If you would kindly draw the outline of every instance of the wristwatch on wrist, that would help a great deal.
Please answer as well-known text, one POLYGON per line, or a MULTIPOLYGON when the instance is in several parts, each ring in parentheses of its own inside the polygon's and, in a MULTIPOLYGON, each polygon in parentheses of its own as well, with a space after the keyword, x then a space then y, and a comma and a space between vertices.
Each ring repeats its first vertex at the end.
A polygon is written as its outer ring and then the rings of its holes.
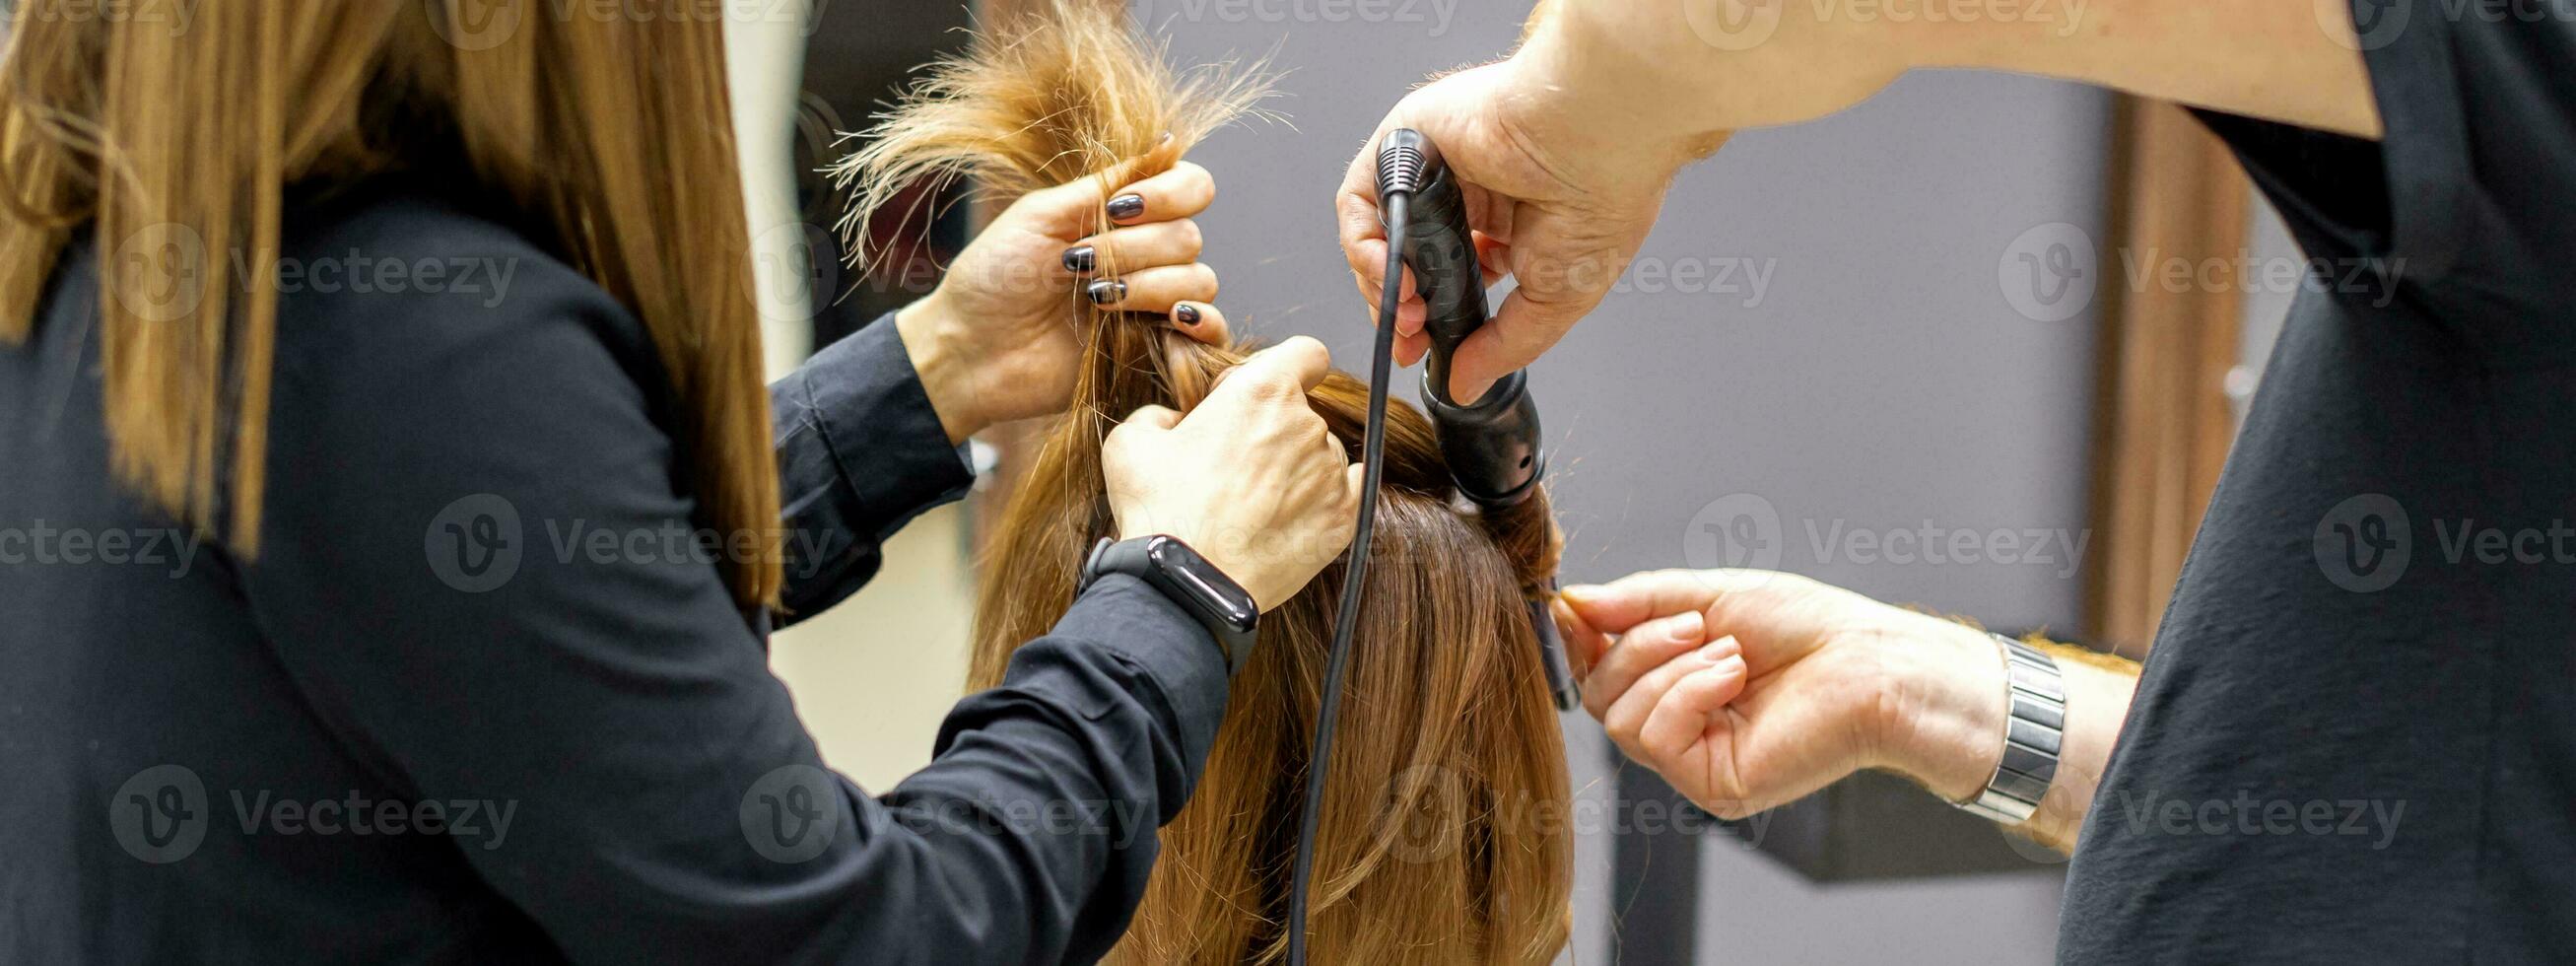
POLYGON ((1125 574, 1140 579, 1187 612, 1215 637, 1230 674, 1240 670, 1247 660, 1257 638, 1259 607, 1247 591, 1178 539, 1162 534, 1119 541, 1103 538, 1096 543, 1083 568, 1077 594, 1105 574, 1125 574))
POLYGON ((2053 781, 2058 764, 2065 721, 2066 697, 2062 676, 2052 657, 2025 643, 1995 633, 2005 663, 2008 707, 2002 755, 1995 773, 1981 794, 1969 801, 1953 803, 1959 808, 2008 825, 2025 822, 2035 813, 2053 781))

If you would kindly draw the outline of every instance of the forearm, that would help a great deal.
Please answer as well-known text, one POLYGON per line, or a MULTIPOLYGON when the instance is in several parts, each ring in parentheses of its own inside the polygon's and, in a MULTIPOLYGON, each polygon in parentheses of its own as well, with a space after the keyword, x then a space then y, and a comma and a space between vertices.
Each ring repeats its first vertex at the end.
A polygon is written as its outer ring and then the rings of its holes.
POLYGON ((1587 124, 1630 137, 1702 137, 1730 129, 1810 120, 1851 105, 1911 68, 1978 68, 2053 76, 2127 92, 2362 136, 2378 136, 2380 124, 2349 16, 2321 16, 2312 0, 2258 0, 2222 5, 2146 0, 1697 0, 1687 3, 1630 2, 1546 4, 1533 16, 1522 54, 1550 97, 1579 104, 1587 124), (1671 96, 1629 97, 1642 86, 1671 96))
MULTIPOLYGON (((1961 628, 1959 632, 1918 651, 1910 678, 1920 683, 1905 690, 1888 766, 1904 772, 1950 802, 1976 798, 1994 774, 2001 755, 2008 700, 2003 665, 1994 642, 1982 632, 1961 628)), ((2122 727, 2137 681, 2137 664, 2062 644, 2040 643, 2060 668, 2067 694, 2065 725, 2056 774, 2037 814, 2013 830, 2062 851, 2071 851, 2122 727)))
POLYGON ((770 388, 786 554, 783 621, 790 623, 828 608, 862 587, 879 568, 882 542, 920 512, 961 496, 973 478, 955 448, 945 414, 937 413, 931 376, 910 359, 892 320, 882 319, 826 349, 770 388))

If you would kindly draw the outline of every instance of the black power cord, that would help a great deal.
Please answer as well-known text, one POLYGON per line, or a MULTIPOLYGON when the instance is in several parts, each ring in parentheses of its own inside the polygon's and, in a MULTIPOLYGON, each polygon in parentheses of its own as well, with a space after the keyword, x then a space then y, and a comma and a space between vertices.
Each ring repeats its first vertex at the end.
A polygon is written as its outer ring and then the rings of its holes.
POLYGON ((1410 147, 1382 151, 1379 161, 1381 207, 1387 231, 1388 261, 1377 318, 1363 449, 1364 485, 1334 631, 1328 652, 1292 872, 1288 928, 1287 960, 1291 966, 1305 966, 1314 846, 1327 778, 1345 670, 1364 586, 1382 473, 1385 414, 1397 309, 1404 276, 1403 250, 1410 195, 1419 182, 1424 156, 1410 147))

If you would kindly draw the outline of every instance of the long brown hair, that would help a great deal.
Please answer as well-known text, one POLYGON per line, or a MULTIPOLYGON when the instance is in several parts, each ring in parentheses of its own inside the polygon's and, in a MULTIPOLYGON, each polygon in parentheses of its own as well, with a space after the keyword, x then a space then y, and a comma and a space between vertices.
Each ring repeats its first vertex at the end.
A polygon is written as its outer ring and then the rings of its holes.
MULTIPOLYGON (((1558 548, 1544 496, 1490 516, 1459 509, 1428 421, 1401 403, 1389 407, 1380 515, 1317 845, 1313 950, 1321 963, 1545 963, 1565 944, 1571 867, 1564 755, 1525 602, 1543 591, 1558 548)), ((1112 12, 1061 0, 1038 15, 984 32, 965 58, 944 64, 878 128, 879 139, 842 170, 872 206, 920 175, 971 172, 996 199, 1113 168, 1127 157, 1148 156, 1136 178, 1165 169, 1190 145, 1258 100, 1261 84, 1221 69, 1176 74, 1112 12)), ((1327 643, 1344 564, 1337 563, 1264 619, 1261 644, 1233 684, 1228 712, 1193 800, 1161 834, 1163 848, 1142 906, 1112 960, 1135 963, 1239 963, 1279 959, 1290 857, 1327 643)), ((1072 605, 1079 563, 1092 540, 1113 531, 1100 468, 1100 443, 1117 419, 1148 403, 1189 410, 1243 351, 1204 347, 1141 316, 1096 311, 1067 292, 1065 323, 1081 327, 1089 348, 1071 412, 1050 429, 1001 521, 983 573, 970 685, 996 685, 1014 648, 1043 634, 1072 605)), ((1309 398, 1356 459, 1368 388, 1335 372, 1309 398)))
MULTIPOLYGON (((285 192, 418 165, 452 164, 548 237, 538 239, 641 317, 681 400, 679 437, 705 525, 778 543, 778 496, 718 18, 557 15, 558 5, 516 2, 465 16, 470 0, 193 0, 152 16, 81 0, 18 2, 0 75, 0 340, 23 342, 55 261, 86 225, 101 249, 157 256, 100 259, 105 418, 117 477, 172 514, 247 555, 256 554, 264 480, 280 222, 285 192), (189 286, 181 301, 146 294, 172 283, 189 286)), ((725 562, 728 583, 745 606, 776 601, 782 565, 775 550, 725 562)))

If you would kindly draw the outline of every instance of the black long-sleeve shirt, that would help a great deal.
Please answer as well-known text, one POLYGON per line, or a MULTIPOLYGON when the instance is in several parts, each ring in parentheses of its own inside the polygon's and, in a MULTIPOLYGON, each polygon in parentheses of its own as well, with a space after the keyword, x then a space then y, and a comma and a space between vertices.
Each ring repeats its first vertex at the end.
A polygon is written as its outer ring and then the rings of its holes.
MULTIPOLYGON (((179 526, 112 481, 102 420, 95 245, 66 251, 29 343, 0 349, 0 962, 1050 962, 1096 958, 1124 928, 1155 856, 1154 828, 1177 812, 1196 778, 1226 699, 1222 659, 1204 631, 1140 582, 1112 577, 1087 592, 1049 636, 1020 650, 1003 685, 961 702, 940 731, 934 763, 878 798, 827 770, 766 660, 761 624, 739 613, 711 560, 729 536, 699 532, 673 440, 674 398, 643 326, 600 289, 502 223, 412 187, 386 185, 290 214, 280 306, 262 543, 253 561, 179 526)), ((880 539, 969 481, 888 324, 832 347, 772 390, 789 539, 789 609, 809 615, 848 595, 877 570, 880 539)), ((897 662, 905 641, 850 641, 897 662)))

